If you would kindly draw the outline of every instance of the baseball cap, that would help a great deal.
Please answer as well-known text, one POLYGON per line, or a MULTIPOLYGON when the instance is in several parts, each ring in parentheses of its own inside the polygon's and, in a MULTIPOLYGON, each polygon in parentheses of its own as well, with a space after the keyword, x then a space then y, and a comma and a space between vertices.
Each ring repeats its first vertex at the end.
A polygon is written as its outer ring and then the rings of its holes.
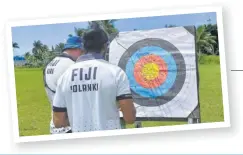
POLYGON ((77 36, 71 36, 73 37, 69 37, 66 42, 64 46, 63 51, 67 49, 73 49, 78 48, 79 49, 83 49, 83 45, 81 37, 77 36))

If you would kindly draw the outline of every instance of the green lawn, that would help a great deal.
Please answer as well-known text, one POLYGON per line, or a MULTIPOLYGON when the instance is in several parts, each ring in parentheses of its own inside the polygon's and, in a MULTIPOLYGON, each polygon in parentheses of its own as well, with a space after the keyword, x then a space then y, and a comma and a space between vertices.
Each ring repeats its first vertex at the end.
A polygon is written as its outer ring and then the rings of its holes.
MULTIPOLYGON (((49 134, 49 128, 50 116, 51 108, 46 96, 43 85, 42 74, 42 69, 21 69, 17 68, 19 69, 15 69, 16 82, 17 96, 18 110, 19 122, 20 136, 27 136, 49 134)), ((200 73, 200 96, 201 118, 201 122, 217 122, 224 121, 223 111, 222 96, 221 86, 220 69, 219 65, 211 64, 213 65, 200 65, 199 69, 200 73)), ((166 125, 185 124, 181 122, 151 122, 143 122, 143 127, 159 126, 166 125)))

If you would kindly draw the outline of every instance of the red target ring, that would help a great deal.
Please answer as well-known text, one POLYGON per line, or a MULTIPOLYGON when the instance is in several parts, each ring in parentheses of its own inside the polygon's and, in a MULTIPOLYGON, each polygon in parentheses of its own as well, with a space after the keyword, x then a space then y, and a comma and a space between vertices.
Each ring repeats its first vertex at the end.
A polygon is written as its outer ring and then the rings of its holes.
POLYGON ((134 75, 135 79, 142 87, 147 88, 154 88, 158 87, 165 82, 168 74, 167 65, 163 59, 159 56, 152 54, 150 55, 148 55, 144 56, 137 61, 134 68, 134 75))

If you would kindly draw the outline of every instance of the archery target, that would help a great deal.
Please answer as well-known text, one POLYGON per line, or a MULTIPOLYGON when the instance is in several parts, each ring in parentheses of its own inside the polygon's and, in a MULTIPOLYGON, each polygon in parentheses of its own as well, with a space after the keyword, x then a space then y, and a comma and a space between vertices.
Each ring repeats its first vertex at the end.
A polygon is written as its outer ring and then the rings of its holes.
POLYGON ((145 31, 140 31, 122 32, 111 42, 109 60, 110 62, 119 66, 125 71, 129 80, 134 102, 137 109, 137 117, 186 117, 194 110, 198 103, 197 72, 196 67, 195 36, 182 27, 160 29, 145 31))
POLYGON ((130 86, 133 93, 134 99, 139 98, 139 96, 152 99, 149 104, 142 102, 135 102, 138 104, 144 106, 156 106, 164 104, 173 99, 180 91, 184 83, 185 79, 185 73, 183 73, 183 69, 185 72, 185 65, 183 57, 177 48, 167 41, 160 39, 155 39, 149 38, 137 42, 130 46, 122 56, 118 64, 126 73, 130 82, 130 86))

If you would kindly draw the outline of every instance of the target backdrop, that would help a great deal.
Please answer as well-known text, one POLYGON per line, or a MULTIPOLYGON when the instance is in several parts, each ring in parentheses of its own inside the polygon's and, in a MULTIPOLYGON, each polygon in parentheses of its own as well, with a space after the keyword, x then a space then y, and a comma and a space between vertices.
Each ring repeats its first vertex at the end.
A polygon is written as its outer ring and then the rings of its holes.
POLYGON ((109 60, 110 62, 119 66, 125 71, 128 77, 135 104, 137 111, 137 117, 180 117, 187 118, 198 105, 197 65, 195 47, 195 37, 194 33, 189 31, 183 27, 176 27, 174 28, 168 28, 143 31, 138 31, 122 32, 114 38, 110 45, 110 49, 109 60))

